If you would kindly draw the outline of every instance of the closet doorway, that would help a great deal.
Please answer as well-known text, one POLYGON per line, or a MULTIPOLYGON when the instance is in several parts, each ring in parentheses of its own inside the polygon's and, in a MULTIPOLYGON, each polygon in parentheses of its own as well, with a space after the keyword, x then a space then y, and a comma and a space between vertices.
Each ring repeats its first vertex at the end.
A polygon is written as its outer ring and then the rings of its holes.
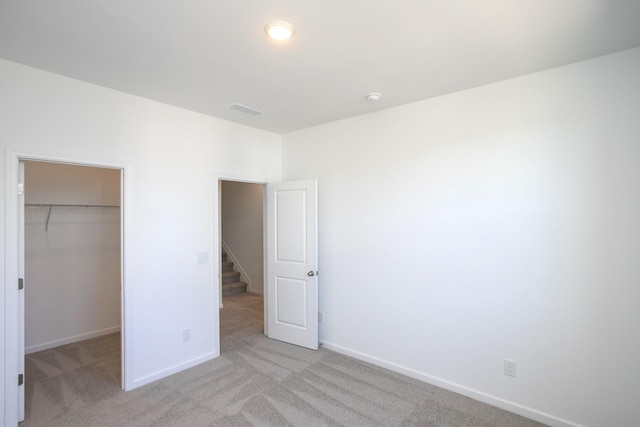
POLYGON ((220 350, 223 352, 232 348, 245 337, 255 334, 263 334, 264 328, 264 184, 255 183, 219 180, 220 219, 219 234, 221 239, 220 244, 221 300, 220 323, 220 350))
POLYGON ((21 162, 24 172, 24 277, 25 281, 24 312, 25 385, 24 389, 25 421, 45 425, 50 417, 61 415, 51 412, 51 407, 62 408, 101 398, 122 389, 123 352, 121 343, 122 259, 122 170, 29 160, 21 162))

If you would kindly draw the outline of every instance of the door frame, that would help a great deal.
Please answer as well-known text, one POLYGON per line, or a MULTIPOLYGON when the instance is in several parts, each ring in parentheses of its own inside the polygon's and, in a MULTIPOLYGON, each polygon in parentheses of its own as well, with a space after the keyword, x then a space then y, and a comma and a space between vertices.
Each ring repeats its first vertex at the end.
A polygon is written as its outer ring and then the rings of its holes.
MULTIPOLYGON (((235 175, 217 174, 214 177, 214 187, 217 194, 214 200, 217 200, 217 209, 214 210, 217 216, 215 220, 217 233, 216 246, 214 252, 216 271, 216 279, 219 302, 219 309, 223 309, 222 294, 222 266, 221 261, 222 223, 222 181, 226 181, 255 184, 262 185, 263 189, 263 283, 266 284, 267 274, 267 248, 266 211, 267 207, 266 192, 266 186, 267 182, 278 181, 273 179, 245 177, 235 175)), ((264 334, 268 335, 267 318, 268 313, 267 300, 267 293, 266 286, 263 286, 263 310, 264 314, 263 318, 264 330, 264 334)), ((220 356, 220 323, 218 315, 217 323, 218 327, 217 352, 220 356)))
POLYGON ((41 151, 30 151, 7 147, 5 152, 5 296, 4 355, 5 359, 4 374, 4 425, 18 425, 18 394, 17 379, 19 374, 18 359, 20 353, 18 326, 20 321, 25 322, 18 311, 19 293, 17 284, 19 276, 19 227, 18 208, 19 204, 18 185, 19 162, 24 161, 36 161, 121 170, 121 207, 120 212, 121 228, 120 232, 121 242, 120 254, 121 260, 121 361, 122 367, 121 386, 125 391, 133 388, 132 372, 126 368, 132 366, 133 350, 131 336, 133 315, 131 304, 127 304, 132 298, 130 286, 132 273, 130 255, 128 250, 131 246, 132 203, 132 168, 131 164, 115 160, 107 160, 85 156, 60 155, 41 151))

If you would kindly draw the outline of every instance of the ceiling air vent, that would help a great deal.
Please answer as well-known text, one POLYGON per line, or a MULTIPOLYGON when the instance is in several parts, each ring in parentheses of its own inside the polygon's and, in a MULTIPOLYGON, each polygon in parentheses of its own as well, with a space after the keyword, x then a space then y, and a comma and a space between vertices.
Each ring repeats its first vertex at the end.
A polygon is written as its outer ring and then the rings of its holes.
POLYGON ((230 105, 226 108, 251 116, 258 116, 264 114, 263 112, 252 108, 242 104, 236 103, 230 105))

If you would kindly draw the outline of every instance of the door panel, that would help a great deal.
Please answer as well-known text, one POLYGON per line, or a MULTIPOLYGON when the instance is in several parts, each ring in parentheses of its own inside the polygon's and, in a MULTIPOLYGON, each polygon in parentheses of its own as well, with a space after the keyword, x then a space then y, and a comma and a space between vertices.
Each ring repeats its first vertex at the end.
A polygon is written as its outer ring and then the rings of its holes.
POLYGON ((276 318, 276 322, 296 327, 306 328, 307 324, 306 319, 306 283, 304 280, 276 277, 276 282, 275 291, 276 295, 274 299, 276 305, 275 310, 276 318))
POLYGON ((267 326, 268 337, 313 349, 318 349, 318 314, 317 241, 317 180, 307 180, 267 184, 267 326))
POLYGON ((277 221, 275 235, 276 240, 275 245, 277 262, 285 262, 307 264, 306 243, 306 217, 305 213, 306 201, 306 191, 302 190, 276 190, 274 193, 275 199, 275 217, 277 221))

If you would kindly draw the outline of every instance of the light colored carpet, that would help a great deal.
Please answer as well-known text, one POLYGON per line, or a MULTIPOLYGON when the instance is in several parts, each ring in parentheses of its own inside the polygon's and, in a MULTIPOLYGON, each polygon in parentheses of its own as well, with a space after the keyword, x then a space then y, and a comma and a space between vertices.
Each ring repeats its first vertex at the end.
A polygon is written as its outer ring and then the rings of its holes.
POLYGON ((214 360, 127 393, 119 389, 119 334, 112 335, 30 355, 28 359, 28 418, 22 426, 264 426, 416 426, 439 427, 488 427, 492 426, 531 427, 542 425, 516 415, 386 370, 322 349, 313 351, 268 339, 262 335, 262 298, 246 294, 225 297, 221 318, 221 356, 214 360))
POLYGON ((221 327, 220 334, 220 338, 221 354, 243 343, 244 338, 257 334, 263 334, 264 330, 263 325, 263 300, 262 296, 245 293, 223 297, 223 304, 224 308, 220 311, 220 323, 221 327))

